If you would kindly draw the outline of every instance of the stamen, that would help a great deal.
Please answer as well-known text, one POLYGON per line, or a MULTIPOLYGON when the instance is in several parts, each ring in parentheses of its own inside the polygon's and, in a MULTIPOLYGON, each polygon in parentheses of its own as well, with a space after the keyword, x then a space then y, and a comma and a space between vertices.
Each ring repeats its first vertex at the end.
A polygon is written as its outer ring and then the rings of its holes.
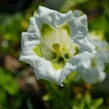
POLYGON ((60 56, 58 59, 58 63, 64 63, 64 58, 60 56))
POLYGON ((54 59, 58 56, 57 55, 54 51, 52 59, 54 59))
POLYGON ((67 59, 71 58, 70 57, 70 53, 65 53, 64 57, 67 59))
POLYGON ((59 43, 53 43, 53 47, 55 50, 60 48, 60 47, 59 43))

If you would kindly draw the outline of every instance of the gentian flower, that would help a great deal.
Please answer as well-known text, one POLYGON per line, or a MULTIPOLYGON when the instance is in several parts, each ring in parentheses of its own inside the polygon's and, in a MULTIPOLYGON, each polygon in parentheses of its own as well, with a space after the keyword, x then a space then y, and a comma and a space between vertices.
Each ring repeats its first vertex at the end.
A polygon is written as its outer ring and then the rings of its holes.
POLYGON ((33 14, 35 15, 30 19, 30 24, 27 31, 22 33, 22 39, 21 46, 22 50, 20 58, 20 60, 30 64, 34 69, 35 73, 37 79, 43 79, 50 80, 56 83, 62 87, 62 83, 67 76, 71 73, 77 69, 82 66, 83 67, 88 68, 90 65, 91 61, 95 54, 95 48, 93 44, 88 40, 87 17, 87 16, 80 11, 74 11, 73 13, 70 11, 66 13, 63 14, 53 10, 40 6, 39 7, 38 12, 33 14))
POLYGON ((79 77, 81 77, 87 82, 92 83, 96 83, 104 80, 106 75, 104 71, 105 65, 105 63, 109 63, 109 46, 107 42, 105 41, 100 40, 100 38, 98 37, 96 37, 90 34, 89 36, 89 40, 93 43, 94 46, 95 44, 96 50, 97 51, 95 56, 92 60, 89 68, 82 67, 78 69, 77 70, 78 74, 79 72, 79 77))

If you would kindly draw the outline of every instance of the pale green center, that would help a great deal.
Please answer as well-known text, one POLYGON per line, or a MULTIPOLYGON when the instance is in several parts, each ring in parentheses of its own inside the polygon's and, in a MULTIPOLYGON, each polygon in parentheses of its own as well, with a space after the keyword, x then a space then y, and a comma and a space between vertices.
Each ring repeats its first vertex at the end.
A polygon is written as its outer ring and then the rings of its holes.
POLYGON ((43 57, 48 60, 51 61, 53 66, 57 69, 64 67, 65 63, 69 61, 70 58, 79 52, 79 47, 75 44, 73 42, 70 37, 71 32, 70 30, 70 26, 66 24, 58 28, 54 28, 49 25, 45 24, 43 24, 41 28, 41 40, 40 45, 37 45, 34 49, 35 52, 38 56, 43 57))

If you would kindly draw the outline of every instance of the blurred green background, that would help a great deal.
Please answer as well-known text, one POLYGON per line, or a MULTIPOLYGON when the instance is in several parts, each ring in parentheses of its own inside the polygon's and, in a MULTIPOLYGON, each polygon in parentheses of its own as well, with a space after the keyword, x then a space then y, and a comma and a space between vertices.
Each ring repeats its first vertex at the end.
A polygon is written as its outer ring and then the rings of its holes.
POLYGON ((49 8, 57 10, 61 12, 67 12, 68 10, 72 10, 72 11, 76 9, 82 10, 88 17, 88 24, 89 32, 91 32, 95 33, 99 36, 104 40, 106 40, 109 44, 109 0, 34 0, 30 0, 28 3, 28 0, 21 0, 17 3, 16 1, 12 0, 1 0, 0 3, 0 109, 109 109, 109 65, 106 65, 105 71, 107 74, 106 80, 101 83, 95 84, 88 84, 81 80, 77 81, 74 80, 75 75, 70 75, 64 82, 64 87, 60 87, 48 81, 42 80, 36 80, 35 77, 33 69, 28 65, 24 63, 19 62, 19 57, 21 49, 20 44, 21 46, 21 34, 22 32, 27 30, 30 18, 33 14, 35 10, 37 10, 38 6, 41 5, 45 6, 49 8))

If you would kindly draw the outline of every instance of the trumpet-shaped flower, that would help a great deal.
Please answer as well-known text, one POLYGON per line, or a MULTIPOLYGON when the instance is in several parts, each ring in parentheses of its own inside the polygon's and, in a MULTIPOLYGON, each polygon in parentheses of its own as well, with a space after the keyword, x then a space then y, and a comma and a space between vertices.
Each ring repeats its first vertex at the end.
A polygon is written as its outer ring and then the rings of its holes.
POLYGON ((58 85, 62 85, 63 80, 71 73, 77 69, 82 66, 83 67, 87 68, 89 67, 91 63, 91 59, 94 57, 95 53, 95 48, 92 44, 88 39, 87 20, 87 16, 81 12, 77 10, 72 13, 71 11, 68 12, 63 14, 53 10, 40 6, 37 13, 34 13, 34 15, 30 20, 30 24, 27 32, 23 32, 22 35, 22 39, 21 46, 22 50, 20 58, 20 60, 28 63, 34 68, 37 79, 43 79, 50 80, 58 84, 58 85))
POLYGON ((105 41, 101 41, 99 38, 95 37, 91 36, 93 35, 89 35, 89 39, 96 47, 96 55, 92 60, 89 68, 86 68, 82 67, 76 70, 79 72, 79 76, 83 78, 86 82, 93 83, 100 82, 98 81, 103 81, 105 78, 105 73, 104 71, 105 65, 103 64, 108 63, 109 63, 109 47, 107 42, 105 41))

